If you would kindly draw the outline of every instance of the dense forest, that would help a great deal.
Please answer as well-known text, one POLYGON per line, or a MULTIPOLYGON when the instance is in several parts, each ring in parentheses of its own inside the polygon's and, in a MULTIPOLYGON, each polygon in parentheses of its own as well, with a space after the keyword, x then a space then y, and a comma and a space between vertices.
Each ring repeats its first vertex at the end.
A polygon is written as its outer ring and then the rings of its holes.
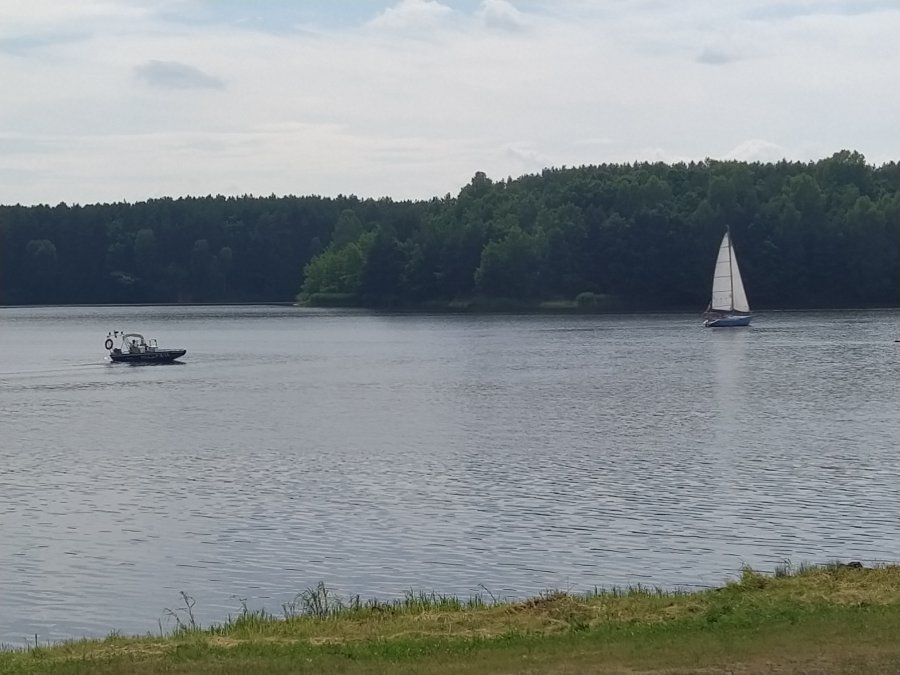
POLYGON ((707 302, 716 250, 726 226, 730 227, 753 307, 900 306, 900 165, 870 166, 858 152, 844 151, 817 162, 748 163, 712 160, 687 164, 644 163, 548 169, 538 175, 495 181, 480 172, 457 195, 414 202, 337 197, 201 197, 96 205, 0 206, 0 304, 292 301, 402 307, 450 305, 478 298, 537 305, 541 301, 576 301, 583 306, 702 308, 707 302))

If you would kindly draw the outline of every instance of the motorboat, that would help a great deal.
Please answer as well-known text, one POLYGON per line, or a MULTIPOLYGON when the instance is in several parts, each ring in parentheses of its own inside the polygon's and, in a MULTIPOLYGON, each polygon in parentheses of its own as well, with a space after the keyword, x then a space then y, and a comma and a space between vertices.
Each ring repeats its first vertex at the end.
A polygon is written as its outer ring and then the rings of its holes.
POLYGON ((109 352, 110 361, 125 363, 150 363, 155 364, 172 362, 186 354, 186 349, 159 348, 156 339, 145 339, 143 335, 138 333, 126 333, 122 331, 111 331, 107 336, 104 345, 109 352))

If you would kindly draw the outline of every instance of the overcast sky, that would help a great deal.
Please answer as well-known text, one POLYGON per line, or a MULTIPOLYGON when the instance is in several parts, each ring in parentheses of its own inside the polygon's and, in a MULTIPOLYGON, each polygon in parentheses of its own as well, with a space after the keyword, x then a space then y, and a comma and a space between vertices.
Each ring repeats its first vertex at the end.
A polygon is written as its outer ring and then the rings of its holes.
POLYGON ((818 160, 844 148, 859 150, 873 165, 900 159, 900 0, 0 0, 0 204, 89 203, 209 194, 356 194, 364 197, 423 198, 457 192, 479 170, 495 180, 540 171, 543 167, 643 160, 674 161, 709 158, 818 160))

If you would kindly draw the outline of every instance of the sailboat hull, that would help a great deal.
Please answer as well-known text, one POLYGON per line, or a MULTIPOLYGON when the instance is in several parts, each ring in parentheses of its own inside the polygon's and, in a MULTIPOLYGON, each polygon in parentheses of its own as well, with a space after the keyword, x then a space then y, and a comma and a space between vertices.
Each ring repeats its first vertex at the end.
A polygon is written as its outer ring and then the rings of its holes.
POLYGON ((729 316, 713 319, 707 319, 704 323, 704 327, 734 327, 749 326, 751 321, 752 316, 746 315, 748 316, 729 316))

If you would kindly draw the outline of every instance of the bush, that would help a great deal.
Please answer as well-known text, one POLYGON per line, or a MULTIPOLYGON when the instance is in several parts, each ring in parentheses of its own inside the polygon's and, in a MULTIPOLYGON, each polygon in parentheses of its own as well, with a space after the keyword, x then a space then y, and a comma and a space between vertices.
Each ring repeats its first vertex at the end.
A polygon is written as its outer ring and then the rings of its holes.
POLYGON ((301 302, 307 306, 314 307, 354 307, 359 303, 356 294, 348 293, 312 293, 301 302))
POLYGON ((591 308, 599 306, 601 296, 592 292, 582 292, 577 295, 575 299, 576 306, 580 308, 591 308))

